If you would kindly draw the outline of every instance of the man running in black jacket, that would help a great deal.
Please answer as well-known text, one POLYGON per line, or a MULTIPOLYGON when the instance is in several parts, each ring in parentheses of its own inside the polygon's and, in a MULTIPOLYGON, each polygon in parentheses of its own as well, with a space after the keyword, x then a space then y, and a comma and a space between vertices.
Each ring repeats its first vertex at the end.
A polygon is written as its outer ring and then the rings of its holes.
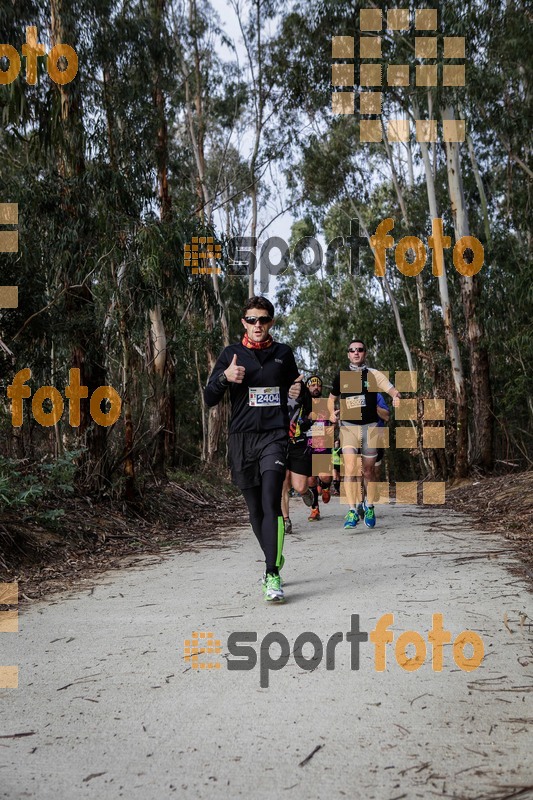
POLYGON ((287 396, 295 399, 300 394, 303 376, 299 374, 291 348, 272 339, 270 330, 274 323, 274 307, 265 297, 256 296, 249 299, 244 307, 242 321, 245 333, 241 343, 227 346, 220 354, 204 391, 205 403, 211 407, 219 403, 229 385, 231 408, 228 449, 233 482, 240 488, 248 506, 251 525, 265 555, 266 571, 263 583, 264 596, 268 601, 283 602, 284 598, 279 571, 285 561, 282 554, 284 533, 284 526, 281 511, 281 496, 286 467, 288 428, 287 396))

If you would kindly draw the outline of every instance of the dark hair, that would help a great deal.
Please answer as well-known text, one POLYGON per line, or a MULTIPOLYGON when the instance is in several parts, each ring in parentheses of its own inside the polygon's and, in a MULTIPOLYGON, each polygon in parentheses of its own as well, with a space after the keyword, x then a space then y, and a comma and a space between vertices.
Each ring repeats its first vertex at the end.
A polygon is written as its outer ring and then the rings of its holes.
POLYGON ((243 309, 242 317, 244 318, 249 310, 253 308, 256 308, 264 310, 268 312, 269 316, 274 317, 274 307, 270 301, 266 298, 262 296, 255 296, 248 299, 243 309))
POLYGON ((354 343, 359 343, 363 345, 365 352, 367 350, 365 342, 361 339, 359 338, 355 338, 351 340, 349 346, 354 343))

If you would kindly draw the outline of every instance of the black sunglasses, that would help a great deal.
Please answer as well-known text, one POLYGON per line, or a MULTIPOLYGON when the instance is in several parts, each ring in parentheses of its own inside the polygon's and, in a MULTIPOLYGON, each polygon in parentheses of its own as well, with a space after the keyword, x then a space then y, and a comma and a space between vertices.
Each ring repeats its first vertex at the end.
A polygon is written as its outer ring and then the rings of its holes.
POLYGON ((266 324, 272 321, 273 318, 270 316, 262 316, 258 317, 254 316, 248 316, 244 318, 246 323, 253 325, 258 322, 262 325, 266 324))
POLYGON ((360 348, 350 348, 349 347, 348 352, 353 353, 358 352, 360 353, 365 352, 365 348, 364 348, 358 347, 360 348))

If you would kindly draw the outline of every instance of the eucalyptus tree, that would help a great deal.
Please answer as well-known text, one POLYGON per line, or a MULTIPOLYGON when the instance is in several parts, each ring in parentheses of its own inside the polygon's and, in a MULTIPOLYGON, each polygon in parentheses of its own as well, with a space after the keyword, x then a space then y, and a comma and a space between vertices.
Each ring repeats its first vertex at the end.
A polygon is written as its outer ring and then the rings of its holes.
MULTIPOLYGON (((464 475, 469 465, 489 469, 493 462, 493 405, 491 370, 501 371, 501 358, 487 348, 487 338, 495 322, 486 312, 490 304, 490 277, 494 268, 501 228, 507 220, 512 249, 520 273, 510 283, 507 294, 522 307, 526 299, 516 297, 515 286, 527 284, 527 248, 530 236, 524 213, 532 174, 529 163, 531 135, 531 63, 526 2, 450 3, 441 5, 435 34, 441 55, 441 35, 466 38, 466 86, 388 86, 382 96, 383 143, 358 143, 359 115, 352 117, 337 118, 330 115, 331 89, 329 74, 332 36, 347 35, 359 39, 359 6, 306 0, 294 3, 284 16, 277 55, 278 75, 286 90, 287 105, 312 121, 313 135, 301 140, 301 168, 288 168, 295 195, 301 198, 301 209, 314 217, 317 229, 337 203, 346 213, 349 200, 353 206, 346 218, 360 215, 362 228, 371 209, 374 219, 400 216, 399 232, 432 234, 427 225, 427 207, 433 220, 442 216, 446 229, 453 225, 456 239, 471 234, 485 244, 485 265, 481 274, 460 276, 444 267, 436 282, 427 269, 415 282, 419 325, 412 328, 407 304, 412 297, 411 278, 392 277, 392 286, 399 294, 398 315, 407 319, 407 343, 421 364, 426 384, 441 385, 443 357, 440 352, 443 332, 456 402, 451 404, 451 417, 455 422, 449 453, 456 475, 464 475), (434 118, 438 124, 461 116, 467 119, 466 143, 415 140, 412 132, 417 118, 434 118), (411 135, 407 142, 392 143, 387 137, 389 120, 401 117, 411 120, 411 135), (342 172, 351 176, 348 192, 337 176, 342 172), (424 185, 427 196, 425 211, 422 200, 424 185), (324 186, 329 191, 314 191, 313 186, 324 186), (392 203, 391 188, 397 201, 392 203), (357 176, 367 176, 357 183, 357 176)), ((382 70, 389 64, 408 64, 412 76, 423 62, 415 50, 413 36, 382 26, 382 70)), ((507 347, 522 374, 527 344, 517 335, 507 347)))

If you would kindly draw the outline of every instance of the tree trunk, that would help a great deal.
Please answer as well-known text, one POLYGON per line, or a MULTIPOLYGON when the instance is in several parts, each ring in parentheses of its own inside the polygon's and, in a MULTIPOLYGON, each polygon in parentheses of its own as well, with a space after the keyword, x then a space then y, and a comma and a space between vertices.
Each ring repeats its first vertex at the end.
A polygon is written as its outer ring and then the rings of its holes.
POLYGON ((486 195, 483 183, 479 170, 471 136, 467 132, 466 138, 471 164, 479 194, 483 214, 484 228, 487 243, 490 248, 491 242, 491 238, 490 223, 488 211, 488 207, 486 195))
POLYGON ((166 418, 168 411, 168 404, 166 396, 167 352, 167 337, 161 313, 161 308, 158 303, 149 313, 150 323, 150 351, 151 355, 150 364, 153 373, 154 399, 154 411, 152 417, 152 429, 155 434, 153 460, 153 467, 156 475, 163 476, 165 472, 165 434, 166 418))
MULTIPOLYGON (((195 115, 193 120, 190 99, 190 91, 188 74, 185 79, 186 101, 186 109, 189 126, 189 130, 197 171, 198 192, 200 203, 198 211, 199 218, 207 225, 212 225, 212 197, 206 181, 205 148, 205 128, 203 86, 201 58, 196 31, 197 18, 196 13, 196 0, 189 0, 189 22, 191 29, 194 33, 194 59, 195 93, 194 101, 195 115)), ((225 305, 222 298, 218 276, 216 272, 216 259, 210 259, 212 284, 219 311, 222 337, 225 346, 229 345, 229 328, 225 305)))
MULTIPOLYGON (((250 71, 254 109, 254 140, 252 153, 250 159, 250 181, 251 215, 250 236, 253 243, 257 235, 258 221, 258 186, 257 163, 262 136, 265 122, 264 118, 265 106, 264 71, 262 33, 261 0, 254 0, 251 4, 256 15, 252 22, 252 11, 247 22, 243 18, 243 6, 236 0, 229 0, 237 17, 240 30, 245 47, 250 71), (254 57, 252 42, 255 36, 256 53, 254 57)), ((249 298, 255 295, 255 288, 254 271, 249 274, 248 291, 249 298)), ((254 257, 253 263, 256 263, 257 247, 253 245, 251 251, 254 257)))
MULTIPOLYGON (((198 40, 196 0, 189 0, 189 25, 193 38, 194 76, 195 86, 193 115, 188 68, 183 67, 186 103, 186 112, 191 143, 197 171, 197 183, 199 199, 198 217, 207 225, 212 225, 212 199, 206 179, 204 96, 201 55, 198 40)), ((203 427, 203 458, 207 464, 216 460, 223 419, 222 406, 220 404, 208 411, 203 407, 202 419, 203 425, 207 424, 207 430, 203 427)), ((213 256, 210 261, 212 284, 218 311, 223 343, 226 347, 229 343, 229 328, 225 305, 221 293, 220 284, 216 270, 216 260, 213 256)), ((210 374, 216 362, 216 356, 210 345, 216 325, 215 310, 209 301, 207 293, 203 292, 204 322, 209 344, 206 349, 207 372, 210 374)))
MULTIPOLYGON (((429 309, 425 294, 425 290, 423 280, 420 273, 415 277, 417 294, 419 323, 422 345, 425 349, 430 339, 431 333, 431 318, 429 313, 429 309)), ((394 162, 390 145, 387 135, 385 126, 382 121, 382 129, 385 146, 390 165, 394 185, 403 219, 406 225, 408 231, 410 231, 410 222, 407 207, 394 162)), ((413 182, 410 186, 414 186, 414 175, 411 162, 409 175, 413 182)))
MULTIPOLYGON (((467 455, 468 443, 468 414, 466 390, 456 331, 453 324, 452 312, 449 297, 447 276, 444 263, 442 273, 438 278, 438 282, 443 318, 444 328, 448 354, 450 359, 457 407, 455 473, 457 477, 466 477, 468 469, 468 459, 467 455)), ((433 173, 427 143, 420 141, 420 146, 422 154, 425 174, 429 208, 432 219, 439 219, 433 173)), ((420 118, 420 114, 415 107, 416 118, 420 118)))
MULTIPOLYGON (((486 470, 493 469, 493 428, 492 395, 490 381, 488 352, 484 344, 484 329, 477 309, 480 290, 480 280, 478 274, 471 277, 461 275, 461 292, 470 360, 474 435, 471 444, 470 461, 486 470)), ((446 161, 450 201, 457 240, 470 234, 462 180, 459 146, 457 142, 446 142, 446 161)), ((454 108, 447 107, 442 114, 443 119, 455 119, 454 108)))
MULTIPOLYGON (((60 171, 63 176, 69 176, 83 173, 85 169, 84 146, 84 133, 80 81, 75 80, 65 84, 54 84, 55 90, 59 93, 63 134, 63 142, 60 147, 60 171)), ((75 47, 78 38, 73 15, 70 5, 62 0, 50 0, 51 24, 51 40, 52 46, 63 43, 67 43, 75 47)))
POLYGON ((127 502, 134 502, 137 498, 137 492, 135 478, 135 467, 133 451, 134 445, 134 432, 132 406, 132 391, 131 348, 128 321, 126 309, 128 305, 123 302, 123 281, 126 270, 126 266, 124 262, 119 268, 116 281, 117 287, 117 295, 115 301, 115 307, 118 317, 119 328, 122 347, 122 392, 125 430, 124 441, 124 466, 125 490, 124 495, 127 502))
MULTIPOLYGON (((414 366, 411 352, 406 338, 397 303, 387 278, 385 275, 382 285, 389 297, 398 333, 405 355, 409 371, 414 371, 414 366)), ((370 234, 356 205, 352 202, 352 207, 358 219, 361 229, 368 240, 370 246, 370 234)))
MULTIPOLYGON (((220 436, 222 431, 222 426, 224 418, 223 411, 223 403, 221 402, 208 410, 208 425, 206 437, 206 454, 205 452, 206 463, 211 464, 216 460, 218 453, 220 436)), ((214 310, 210 305, 204 293, 204 309, 206 329, 213 331, 215 322, 214 310)), ((208 376, 210 375, 215 365, 217 359, 217 355, 213 350, 208 340, 206 351, 208 376)))
MULTIPOLYGON (((159 429, 155 439, 153 468, 155 473, 161 476, 165 474, 165 466, 170 461, 174 451, 175 433, 175 414, 172 406, 171 387, 174 371, 171 367, 166 345, 167 338, 160 304, 150 311, 151 329, 150 333, 154 354, 152 365, 154 377, 155 396, 154 400, 155 408, 153 419, 154 432, 159 429)), ((155 154, 157 177, 157 189, 161 223, 170 222, 172 203, 168 185, 168 128, 166 118, 165 99, 162 88, 162 76, 161 55, 163 47, 162 33, 166 8, 166 0, 152 0, 153 36, 155 43, 155 52, 152 81, 152 98, 157 121, 157 129, 155 147, 155 154)))
POLYGON ((201 404, 202 426, 202 441, 201 458, 202 462, 207 462, 207 449, 208 427, 208 410, 205 404, 203 393, 203 383, 201 378, 201 374, 198 357, 198 352, 195 350, 194 354, 198 388, 201 404))
MULTIPOLYGON (((384 298, 388 295, 398 333, 404 352, 409 371, 415 372, 415 368, 410 349, 406 337, 397 302, 389 282, 385 274, 384 278, 379 279, 380 284, 383 292, 384 298)), ((370 246, 370 234, 356 205, 352 202, 352 207, 358 219, 361 229, 368 240, 370 246)), ((428 470, 428 465, 422 449, 420 447, 420 461, 422 469, 428 470)), ((416 423, 411 419, 411 427, 416 430, 416 423)))
MULTIPOLYGON (((87 451, 79 463, 79 472, 87 483, 98 489, 105 485, 107 474, 106 452, 107 428, 96 424, 90 415, 89 402, 92 392, 106 383, 105 361, 101 344, 101 333, 97 328, 93 313, 94 299, 91 288, 86 284, 79 285, 84 259, 83 242, 82 237, 71 253, 70 268, 64 279, 66 284, 71 287, 67 293, 66 314, 73 321, 71 367, 80 369, 80 383, 88 387, 89 397, 80 403, 81 418, 77 434, 81 441, 85 440, 87 451)), ((84 130, 79 80, 62 85, 55 83, 55 90, 60 94, 62 138, 57 148, 58 170, 62 178, 70 180, 64 182, 63 203, 66 225, 80 226, 79 205, 74 178, 82 176, 85 170, 84 139, 84 130)), ((77 40, 74 17, 70 8, 63 0, 50 0, 52 45, 68 43, 75 47, 77 40)))

